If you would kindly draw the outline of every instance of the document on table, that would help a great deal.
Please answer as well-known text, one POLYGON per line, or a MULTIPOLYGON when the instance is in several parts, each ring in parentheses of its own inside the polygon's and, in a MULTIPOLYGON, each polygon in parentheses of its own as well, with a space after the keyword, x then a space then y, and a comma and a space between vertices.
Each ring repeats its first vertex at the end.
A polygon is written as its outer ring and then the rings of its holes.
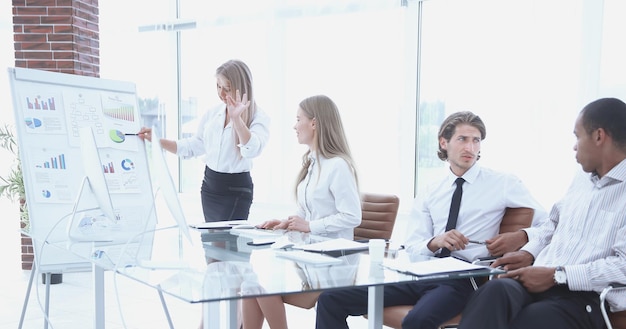
POLYGON ((331 239, 315 243, 295 246, 294 245, 293 249, 300 249, 305 251, 325 254, 336 257, 348 255, 354 253, 363 251, 368 250, 368 244, 354 241, 343 238, 338 238, 336 239, 331 239))
POLYGON ((197 229, 230 229, 236 226, 246 224, 251 224, 246 220, 226 220, 228 221, 205 222, 197 223, 193 223, 189 224, 189 227, 197 229))
MULTIPOLYGON (((498 271, 487 266, 474 264, 452 257, 446 257, 444 258, 436 258, 429 260, 418 262, 407 262, 406 260, 384 259, 383 266, 396 271, 417 276, 425 276, 439 274, 444 274, 467 271, 483 270, 498 271)), ((504 273, 504 271, 500 271, 497 273, 504 273)))

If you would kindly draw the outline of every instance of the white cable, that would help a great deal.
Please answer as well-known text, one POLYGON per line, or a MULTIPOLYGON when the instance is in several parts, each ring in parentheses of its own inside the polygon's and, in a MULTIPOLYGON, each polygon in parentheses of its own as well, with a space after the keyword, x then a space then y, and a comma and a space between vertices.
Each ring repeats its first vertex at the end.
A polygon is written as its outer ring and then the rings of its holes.
MULTIPOLYGON (((45 320, 52 329, 54 328, 42 304, 41 299, 39 293, 38 285, 39 280, 38 278, 41 273, 41 265, 39 262, 45 246, 49 244, 48 240, 50 236, 56 227, 65 219, 69 216, 74 214, 76 212, 71 212, 61 217, 51 228, 45 236, 41 244, 41 248, 34 258, 35 268, 35 280, 37 301, 40 309, 43 314, 45 320)), ((82 211, 88 211, 97 209, 99 208, 90 208, 82 211)), ((36 244, 36 239, 31 234, 31 238, 36 244)), ((51 296, 47 296, 48 300, 51 296)))

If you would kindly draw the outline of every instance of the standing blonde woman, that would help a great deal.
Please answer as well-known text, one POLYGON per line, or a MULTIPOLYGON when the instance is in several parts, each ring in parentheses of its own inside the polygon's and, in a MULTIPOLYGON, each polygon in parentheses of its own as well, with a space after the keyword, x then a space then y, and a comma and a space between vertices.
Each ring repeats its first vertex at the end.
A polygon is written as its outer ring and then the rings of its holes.
MULTIPOLYGON (((205 221, 209 222, 234 219, 247 219, 253 197, 253 183, 250 173, 253 158, 258 157, 265 147, 269 138, 269 129, 270 119, 256 104, 253 90, 252 75, 247 65, 239 60, 229 60, 217 68, 215 76, 218 96, 223 103, 206 112, 199 122, 197 132, 191 137, 178 140, 160 139, 163 148, 185 159, 201 156, 206 164, 201 190, 202 205, 205 221)), ((152 129, 144 127, 139 131, 139 137, 151 141, 152 129)))
MULTIPOLYGON (((304 99, 299 105, 294 128, 299 143, 307 145, 309 149, 304 155, 302 167, 298 176, 296 188, 297 212, 283 220, 272 220, 262 223, 260 227, 302 232, 324 237, 353 239, 353 229, 361 223, 361 205, 355 168, 338 109, 334 102, 326 96, 319 95, 304 99)), ((243 329, 261 329, 265 318, 272 329, 288 328, 283 301, 297 305, 314 304, 318 293, 306 293, 302 294, 243 299, 243 329)))

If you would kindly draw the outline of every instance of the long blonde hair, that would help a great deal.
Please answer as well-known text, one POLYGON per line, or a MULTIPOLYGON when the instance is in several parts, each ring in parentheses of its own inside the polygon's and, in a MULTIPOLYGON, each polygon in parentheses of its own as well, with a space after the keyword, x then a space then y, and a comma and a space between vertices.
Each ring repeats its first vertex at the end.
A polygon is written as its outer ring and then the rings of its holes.
POLYGON ((226 62, 219 66, 216 70, 216 76, 220 75, 230 82, 231 91, 239 90, 242 97, 245 93, 250 103, 250 105, 247 110, 241 114, 243 120, 246 124, 247 127, 250 127, 257 109, 253 89, 253 81, 251 72, 248 66, 243 61, 234 59, 226 62))
MULTIPOLYGON (((326 158, 340 157, 348 163, 358 184, 357 173, 344 130, 339 112, 335 103, 328 97, 324 95, 317 95, 305 99, 300 102, 299 106, 303 113, 310 119, 315 119, 317 123, 316 127, 317 131, 315 143, 317 150, 316 155, 318 164, 320 155, 326 158)), ((297 186, 307 175, 309 166, 311 162, 309 158, 311 151, 310 149, 302 156, 302 167, 299 173, 296 184, 296 194, 297 192, 297 186)))

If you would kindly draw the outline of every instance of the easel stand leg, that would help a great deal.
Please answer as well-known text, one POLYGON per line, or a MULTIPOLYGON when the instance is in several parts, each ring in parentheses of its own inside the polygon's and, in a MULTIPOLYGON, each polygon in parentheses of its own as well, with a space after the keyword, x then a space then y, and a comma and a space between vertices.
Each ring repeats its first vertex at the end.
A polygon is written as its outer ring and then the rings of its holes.
POLYGON ((35 276, 36 269, 36 265, 33 263, 30 275, 26 293, 25 297, 21 314, 20 321, 18 327, 18 329, 22 329, 23 324, 25 316, 25 313, 27 309, 28 303, 30 296, 31 289, 33 284, 33 280, 35 276))
MULTIPOLYGON (((22 328, 30 296, 31 290, 33 286, 37 272, 36 264, 33 264, 29 278, 29 280, 21 314, 20 321, 18 327, 18 329, 22 328)), ((52 273, 48 272, 49 273, 45 273, 46 277, 45 307, 44 324, 44 329, 48 329, 49 320, 50 288, 50 282, 52 273)))

